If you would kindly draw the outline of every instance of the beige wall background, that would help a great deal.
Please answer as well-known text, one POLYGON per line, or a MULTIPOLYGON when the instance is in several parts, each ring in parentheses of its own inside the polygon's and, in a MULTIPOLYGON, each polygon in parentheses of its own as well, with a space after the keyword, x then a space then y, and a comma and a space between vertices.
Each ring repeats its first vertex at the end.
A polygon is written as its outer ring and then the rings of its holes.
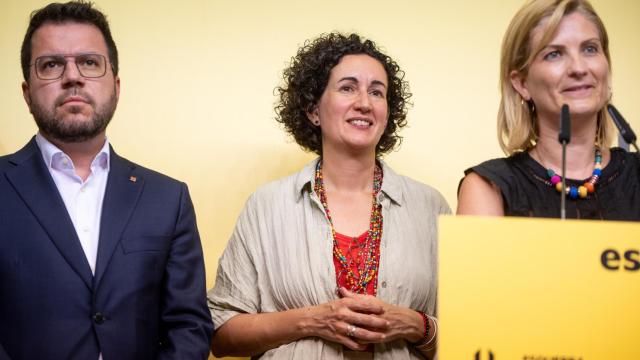
MULTIPOLYGON (((208 287, 213 285, 218 260, 246 198, 262 183, 290 174, 313 158, 290 140, 274 120, 274 87, 279 84, 281 71, 305 40, 333 30, 359 33, 378 42, 405 70, 413 95, 408 127, 403 130, 404 141, 400 149, 384 158, 396 171, 438 188, 455 210, 457 185, 464 169, 486 159, 502 156, 496 139, 495 120, 499 99, 498 80, 499 50, 503 33, 522 0, 392 1, 369 0, 308 2, 290 0, 258 1, 236 0, 137 1, 97 0, 96 5, 108 15, 120 55, 122 89, 118 109, 107 133, 118 154, 188 183, 195 205, 206 259, 208 287)), ((3 0, 0 13, 0 155, 12 153, 24 145, 37 130, 22 98, 19 50, 30 12, 47 4, 41 0, 3 0)), ((593 4, 606 24, 611 39, 614 103, 640 134, 640 101, 636 86, 640 81, 640 2, 624 0, 593 0, 593 4)))

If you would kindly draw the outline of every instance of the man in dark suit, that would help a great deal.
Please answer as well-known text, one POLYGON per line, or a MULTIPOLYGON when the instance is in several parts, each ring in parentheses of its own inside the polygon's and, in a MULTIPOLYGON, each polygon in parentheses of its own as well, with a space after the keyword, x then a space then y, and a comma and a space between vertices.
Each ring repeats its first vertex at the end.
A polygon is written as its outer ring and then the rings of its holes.
POLYGON ((119 94, 117 50, 104 15, 89 4, 81 1, 49 5, 33 13, 22 47, 23 89, 24 98, 39 128, 38 134, 18 152, 0 158, 0 359, 181 359, 207 359, 213 329, 206 303, 204 261, 192 203, 185 184, 139 166, 117 155, 110 146, 105 134, 106 128, 115 110, 119 94))

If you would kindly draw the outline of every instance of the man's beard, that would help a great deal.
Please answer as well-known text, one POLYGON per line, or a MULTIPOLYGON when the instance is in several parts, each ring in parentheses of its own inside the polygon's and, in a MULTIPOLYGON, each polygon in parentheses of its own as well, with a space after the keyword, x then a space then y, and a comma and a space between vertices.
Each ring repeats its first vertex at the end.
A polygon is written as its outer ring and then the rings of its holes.
MULTIPOLYGON (((42 133, 50 136, 64 143, 76 143, 85 141, 91 139, 104 132, 112 117, 115 111, 117 103, 117 99, 115 90, 109 98, 104 104, 97 106, 94 99, 76 88, 72 88, 67 92, 57 98, 51 110, 36 102, 31 101, 30 110, 39 129, 42 133), (73 96, 82 96, 93 109, 93 116, 89 119, 82 121, 66 121, 61 117, 56 116, 55 111, 57 107, 61 105, 66 97, 73 96)), ((72 114, 80 114, 80 107, 73 106, 68 110, 72 114)))

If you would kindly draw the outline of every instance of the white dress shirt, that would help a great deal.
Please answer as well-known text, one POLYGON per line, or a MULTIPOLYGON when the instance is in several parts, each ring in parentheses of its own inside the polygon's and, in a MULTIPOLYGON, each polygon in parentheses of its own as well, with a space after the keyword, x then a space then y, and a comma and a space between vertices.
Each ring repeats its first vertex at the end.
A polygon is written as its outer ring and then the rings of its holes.
POLYGON ((92 272, 95 275, 95 270, 100 229, 100 222, 103 202, 110 166, 110 152, 108 140, 105 140, 104 145, 91 163, 91 172, 85 182, 76 172, 74 165, 70 157, 38 133, 36 137, 36 141, 48 169, 54 181, 69 214, 92 272))

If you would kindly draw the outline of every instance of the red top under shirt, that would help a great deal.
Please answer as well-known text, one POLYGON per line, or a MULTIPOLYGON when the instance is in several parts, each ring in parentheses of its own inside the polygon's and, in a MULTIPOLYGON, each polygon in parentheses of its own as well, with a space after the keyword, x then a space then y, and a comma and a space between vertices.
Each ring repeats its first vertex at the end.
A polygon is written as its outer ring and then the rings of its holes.
MULTIPOLYGON (((339 248, 346 257, 354 260, 351 265, 351 269, 357 278, 360 276, 357 265, 363 262, 367 254, 359 254, 360 246, 364 246, 368 231, 366 231, 356 238, 335 232, 335 237, 338 243, 339 248)), ((335 266, 338 287, 343 287, 351 291, 351 289, 347 281, 347 275, 346 271, 340 272, 342 265, 335 256, 333 256, 334 268, 335 266)), ((375 286, 377 282, 378 273, 376 272, 373 279, 366 285, 366 294, 375 296, 377 292, 375 286)), ((379 243, 378 245, 374 250, 374 255, 379 262, 380 250, 379 243)))

